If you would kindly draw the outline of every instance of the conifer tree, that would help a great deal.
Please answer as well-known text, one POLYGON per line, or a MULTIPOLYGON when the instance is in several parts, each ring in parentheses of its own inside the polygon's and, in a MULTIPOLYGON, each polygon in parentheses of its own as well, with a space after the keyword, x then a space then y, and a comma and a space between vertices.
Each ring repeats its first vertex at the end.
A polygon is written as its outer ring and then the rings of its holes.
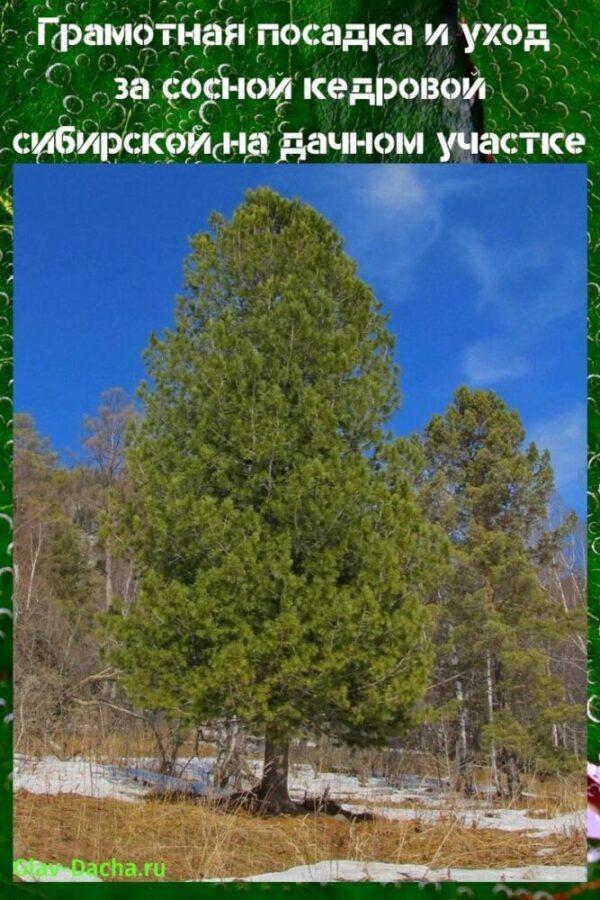
POLYGON ((442 527, 452 543, 451 570, 435 594, 438 616, 438 675, 449 687, 456 709, 456 756, 459 781, 466 794, 474 790, 472 766, 475 758, 486 752, 498 790, 504 775, 509 795, 519 793, 519 769, 523 762, 543 755, 548 751, 554 714, 564 716, 564 688, 551 671, 550 648, 579 626, 545 589, 540 576, 574 522, 569 518, 561 529, 548 529, 548 506, 553 490, 553 474, 548 451, 540 453, 534 443, 524 445, 525 432, 518 414, 493 392, 460 387, 447 411, 430 419, 422 443, 426 458, 422 497, 430 519, 442 527))
POLYGON ((312 208, 263 188, 251 192, 229 221, 214 214, 208 232, 194 236, 185 270, 186 293, 178 302, 174 329, 151 341, 147 356, 151 384, 140 391, 145 412, 131 435, 127 460, 133 501, 120 505, 114 518, 140 575, 140 600, 127 616, 109 615, 115 640, 114 659, 123 671, 126 689, 137 704, 194 723, 233 716, 265 737, 264 772, 255 794, 272 811, 292 810, 287 791, 288 746, 293 735, 314 731, 354 745, 379 743, 405 726, 425 688, 431 660, 425 602, 445 552, 445 542, 421 513, 412 488, 419 459, 419 449, 389 435, 385 424, 399 401, 392 337, 373 291, 361 281, 334 228, 312 208))

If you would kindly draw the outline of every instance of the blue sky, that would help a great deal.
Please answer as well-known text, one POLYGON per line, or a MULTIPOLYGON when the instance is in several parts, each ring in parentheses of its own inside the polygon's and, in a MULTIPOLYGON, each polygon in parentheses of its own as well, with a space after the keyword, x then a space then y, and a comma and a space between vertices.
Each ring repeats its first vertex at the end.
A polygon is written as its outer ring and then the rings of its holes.
POLYGON ((39 427, 65 458, 78 453, 83 415, 95 411, 102 391, 117 385, 133 391, 144 374, 141 355, 151 332, 172 324, 175 295, 182 289, 182 265, 189 235, 204 229, 211 209, 231 214, 248 187, 266 184, 288 196, 300 196, 329 218, 342 234, 348 253, 357 259, 361 276, 370 283, 391 317, 390 326, 396 336, 403 402, 391 424, 402 435, 421 429, 433 413, 443 411, 459 383, 494 389, 521 413, 529 437, 551 450, 559 492, 565 503, 585 513, 586 169, 578 165, 477 166, 113 165, 19 165, 15 167, 15 407, 33 414, 39 427))

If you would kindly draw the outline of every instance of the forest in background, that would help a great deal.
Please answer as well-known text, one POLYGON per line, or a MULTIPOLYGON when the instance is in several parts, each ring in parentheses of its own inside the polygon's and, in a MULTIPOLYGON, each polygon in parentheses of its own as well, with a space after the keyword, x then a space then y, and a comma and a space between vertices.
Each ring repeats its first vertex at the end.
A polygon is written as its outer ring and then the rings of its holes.
POLYGON ((83 424, 81 457, 65 465, 25 413, 15 419, 16 752, 28 755, 102 755, 103 748, 153 740, 163 773, 173 772, 183 750, 193 756, 203 742, 216 746, 218 784, 243 784, 248 746, 265 745, 265 762, 285 759, 283 778, 268 788, 285 810, 289 733, 292 754, 323 752, 346 768, 393 766, 400 750, 423 760, 468 797, 487 784, 501 796, 518 797, 524 773, 547 776, 580 770, 585 754, 585 544, 581 522, 559 511, 548 454, 527 443, 519 417, 493 392, 459 387, 450 406, 410 440, 387 440, 380 427, 396 401, 396 371, 389 363, 390 338, 370 292, 358 280, 330 227, 311 210, 258 190, 229 224, 217 220, 212 235, 197 235, 186 271, 188 289, 171 336, 150 346, 157 388, 139 411, 124 391, 113 387, 83 424), (294 608, 274 611, 256 604, 257 631, 241 643, 235 631, 251 619, 253 602, 277 575, 278 552, 291 558, 290 582, 311 601, 299 622, 294 608), (287 529, 300 536, 297 547, 273 544, 273 558, 262 558, 249 524, 235 507, 262 515, 276 538, 287 529), (257 288, 265 247, 292 299, 282 308, 257 288), (274 424, 288 398, 298 428, 291 451, 274 424), (322 508, 289 477, 296 464, 311 475, 327 502, 322 508), (382 586, 383 618, 362 576, 387 571, 390 582, 382 586), (422 603, 396 610, 391 593, 410 599, 411 590, 422 603), (325 548, 314 563, 310 536, 319 534, 325 548), (353 629, 363 608, 364 641, 357 642, 353 629), (299 691, 272 687, 283 674, 299 691), (296 628, 293 672, 287 655, 296 628), (200 390, 188 389, 191 367, 200 390), (340 512, 326 522, 327 503, 340 512), (189 514, 193 500, 202 528, 189 514), (403 554, 393 568, 394 546, 403 554), (295 495, 300 513, 288 504, 295 495))

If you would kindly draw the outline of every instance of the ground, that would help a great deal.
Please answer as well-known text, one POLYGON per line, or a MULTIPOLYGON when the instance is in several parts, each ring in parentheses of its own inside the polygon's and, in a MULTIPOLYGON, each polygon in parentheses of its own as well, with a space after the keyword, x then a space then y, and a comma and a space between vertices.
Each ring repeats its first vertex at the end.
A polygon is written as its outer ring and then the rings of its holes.
MULTIPOLYGON (((584 793, 574 782, 567 791, 557 783, 538 784, 517 808, 502 807, 488 796, 469 803, 432 778, 404 775, 401 784, 391 785, 384 779, 314 771, 310 765, 297 765, 292 769, 291 792, 295 798, 326 793, 349 810, 374 812, 373 821, 355 821, 324 815, 260 817, 241 809, 223 810, 210 784, 211 757, 188 760, 182 777, 167 779, 157 774, 154 760, 147 758, 97 762, 82 758, 62 760, 49 756, 37 759, 17 757, 15 768, 15 857, 68 866, 73 856, 90 863, 114 859, 135 862, 141 874, 146 861, 165 862, 167 880, 241 879, 294 881, 325 880, 496 880, 575 881, 585 879, 584 793)), ((157 878, 152 870, 142 878, 157 878)), ((67 878, 69 873, 57 873, 54 877, 67 878)), ((107 878, 125 878, 117 872, 107 878)))

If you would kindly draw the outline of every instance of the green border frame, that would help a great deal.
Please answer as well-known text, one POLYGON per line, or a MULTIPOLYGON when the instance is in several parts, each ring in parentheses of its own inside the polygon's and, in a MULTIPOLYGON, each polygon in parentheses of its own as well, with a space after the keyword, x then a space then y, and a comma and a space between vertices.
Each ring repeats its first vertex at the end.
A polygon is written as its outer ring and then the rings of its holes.
MULTIPOLYGON (((188 54, 121 48, 105 54, 101 48, 78 48, 58 58, 49 47, 36 48, 33 34, 36 15, 62 15, 67 21, 121 23, 145 16, 158 21, 195 21, 194 14, 214 20, 227 16, 248 22, 409 22, 415 26, 435 19, 453 0, 376 0, 215 0, 170 4, 164 0, 46 0, 0 0, 0 210, 0 633, 0 883, 6 896, 70 897, 75 890, 89 896, 100 890, 116 895, 126 891, 134 898, 176 891, 191 897, 199 892, 198 884, 25 884, 12 884, 11 703, 11 620, 5 611, 11 604, 12 430, 12 163, 33 160, 15 155, 11 148, 13 134, 20 129, 50 130, 58 120, 87 130, 176 129, 199 125, 189 103, 179 107, 162 102, 119 104, 110 102, 112 79, 122 64, 132 65, 155 81, 183 64, 188 54), (47 68, 58 59, 65 66, 48 79, 47 68)), ((590 649, 588 759, 598 762, 600 754, 600 680, 600 322, 600 239, 598 191, 598 123, 592 119, 593 100, 600 95, 599 36, 600 0, 459 0, 460 14, 469 22, 548 23, 551 53, 492 46, 478 48, 473 60, 486 78, 490 92, 485 103, 485 128, 491 131, 579 131, 588 139, 584 155, 572 158, 509 157, 498 162, 587 162, 589 178, 589 374, 588 427, 589 465, 589 591, 590 649)), ((212 108, 210 126, 213 133, 270 128, 321 130, 436 130, 441 114, 438 107, 389 105, 384 126, 378 126, 376 114, 341 114, 333 104, 310 105, 294 101, 270 110, 253 103, 212 108)), ((386 53, 334 53, 322 59, 317 49, 269 50, 260 56, 249 47, 235 53, 235 67, 241 75, 258 69, 293 75, 318 67, 320 74, 370 75, 389 64, 412 73, 430 63, 415 47, 396 58, 386 53)), ((365 900, 394 889, 414 898, 426 895, 495 897, 494 884, 428 886, 359 884, 245 885, 204 884, 199 891, 284 891, 291 896, 357 896, 365 900)), ((557 896, 593 896, 600 885, 600 864, 589 868, 587 885, 503 884, 503 891, 545 892, 557 896)), ((207 74, 232 61, 232 53, 218 50, 203 55, 207 74)), ((344 161, 335 156, 317 161, 344 161)), ((140 161, 123 155, 119 161, 140 161)), ((47 161, 73 162, 67 157, 47 161)), ((419 157, 414 162, 433 161, 419 157)))

